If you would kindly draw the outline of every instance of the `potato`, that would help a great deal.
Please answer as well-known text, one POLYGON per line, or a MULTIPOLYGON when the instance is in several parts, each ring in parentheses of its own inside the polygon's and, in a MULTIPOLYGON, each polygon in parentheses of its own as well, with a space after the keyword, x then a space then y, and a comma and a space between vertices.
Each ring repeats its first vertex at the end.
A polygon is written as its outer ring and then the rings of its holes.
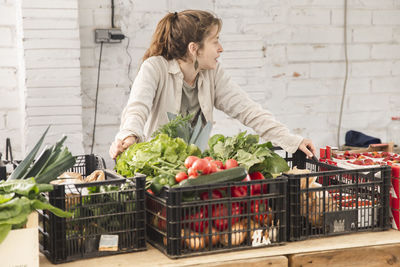
POLYGON ((228 246, 229 246, 229 235, 231 235, 231 242, 232 246, 237 246, 244 242, 246 238, 247 235, 246 228, 243 224, 242 222, 236 222, 232 227, 232 233, 230 234, 224 234, 221 236, 220 241, 223 245, 228 246))
MULTIPOLYGON (((250 236, 252 239, 254 232, 254 230, 260 229, 261 227, 260 225, 252 220, 250 220, 250 227, 249 225, 250 231, 250 236)), ((243 224, 244 229, 247 229, 248 221, 247 219, 246 219, 242 221, 242 226, 243 224)))
POLYGON ((192 250, 200 250, 204 248, 205 246, 205 241, 203 236, 196 232, 192 231, 187 231, 185 232, 182 228, 181 235, 181 236, 186 246, 192 250))
POLYGON ((273 218, 273 213, 271 207, 270 208, 269 206, 267 215, 264 219, 264 225, 269 226, 272 224, 273 218))
MULTIPOLYGON (((218 243, 220 239, 220 236, 218 231, 213 227, 212 228, 212 237, 211 235, 212 246, 216 246, 218 243)), ((208 228, 208 226, 205 230, 205 234, 204 239, 205 239, 205 243, 208 247, 209 243, 208 228)))

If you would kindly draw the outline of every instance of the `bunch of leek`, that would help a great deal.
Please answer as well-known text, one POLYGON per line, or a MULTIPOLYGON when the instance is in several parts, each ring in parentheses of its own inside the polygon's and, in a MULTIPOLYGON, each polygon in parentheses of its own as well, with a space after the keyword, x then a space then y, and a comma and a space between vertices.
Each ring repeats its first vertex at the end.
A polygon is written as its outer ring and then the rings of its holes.
POLYGON ((203 128, 201 116, 200 115, 193 128, 190 121, 193 119, 193 114, 190 114, 184 117, 180 114, 177 115, 169 112, 167 114, 169 121, 168 123, 161 126, 152 136, 154 137, 160 134, 165 134, 172 138, 181 138, 188 144, 194 144, 202 150, 206 149, 210 133, 212 129, 212 122, 207 122, 203 128))
POLYGON ((74 166, 75 162, 75 159, 65 146, 63 149, 62 146, 67 137, 65 136, 54 145, 44 150, 39 157, 35 160, 36 155, 43 143, 45 137, 50 127, 48 127, 39 140, 26 157, 11 174, 7 180, 24 179, 34 177, 37 183, 48 183, 70 168, 74 166))

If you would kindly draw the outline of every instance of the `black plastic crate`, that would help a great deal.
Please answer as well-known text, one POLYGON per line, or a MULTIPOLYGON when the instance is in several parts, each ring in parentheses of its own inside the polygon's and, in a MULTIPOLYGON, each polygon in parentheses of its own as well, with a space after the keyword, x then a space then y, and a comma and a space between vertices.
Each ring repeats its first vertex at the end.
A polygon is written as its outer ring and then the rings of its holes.
POLYGON ((287 240, 292 241, 308 239, 314 237, 318 237, 345 234, 364 231, 380 231, 389 229, 389 202, 390 180, 390 167, 386 166, 347 170, 310 159, 306 159, 303 152, 296 152, 292 157, 286 159, 291 167, 296 166, 300 169, 307 169, 312 172, 308 174, 285 175, 288 179, 288 217, 287 240), (317 184, 313 183, 314 179, 317 184))
MULTIPOLYGON (((102 169, 106 177, 105 181, 68 185, 54 185, 54 190, 46 195, 52 205, 75 214, 72 218, 60 218, 48 212, 39 211, 39 230, 40 250, 51 262, 56 264, 81 259, 144 250, 146 249, 145 229, 145 176, 137 176, 133 178, 126 179, 111 170, 102 169), (105 235, 113 235, 118 236, 118 247, 116 251, 99 251, 99 244, 100 238, 105 235)), ((95 170, 104 166, 104 162, 100 157, 93 155, 78 156, 75 166, 70 171, 81 173, 85 177, 95 170)))
POLYGON ((208 254, 226 251, 230 251, 284 244, 286 240, 286 193, 287 181, 286 177, 281 178, 231 183, 179 188, 170 188, 164 187, 164 191, 159 197, 146 193, 147 241, 171 258, 176 258, 208 254), (232 197, 232 190, 241 186, 246 192, 246 196, 238 197, 232 197), (250 195, 252 186, 259 186, 260 195, 250 195), (213 193, 218 196, 223 198, 214 198, 213 193), (214 190, 219 190, 221 194, 217 194, 214 190))

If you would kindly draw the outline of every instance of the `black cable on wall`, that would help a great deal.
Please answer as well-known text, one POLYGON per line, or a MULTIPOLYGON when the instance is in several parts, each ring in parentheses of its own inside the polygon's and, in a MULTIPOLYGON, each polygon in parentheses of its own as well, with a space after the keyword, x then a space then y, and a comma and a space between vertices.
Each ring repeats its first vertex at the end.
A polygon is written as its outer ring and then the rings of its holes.
POLYGON ((114 0, 111 0, 111 27, 114 28, 115 28, 114 21, 114 7, 115 9, 114 4, 114 0))
POLYGON ((94 117, 93 126, 92 139, 91 150, 91 154, 93 154, 93 150, 95 141, 96 123, 97 119, 98 98, 99 86, 100 75, 101 65, 102 54, 103 42, 101 42, 100 47, 100 51, 98 67, 97 79, 97 83, 95 99, 95 104, 94 117))

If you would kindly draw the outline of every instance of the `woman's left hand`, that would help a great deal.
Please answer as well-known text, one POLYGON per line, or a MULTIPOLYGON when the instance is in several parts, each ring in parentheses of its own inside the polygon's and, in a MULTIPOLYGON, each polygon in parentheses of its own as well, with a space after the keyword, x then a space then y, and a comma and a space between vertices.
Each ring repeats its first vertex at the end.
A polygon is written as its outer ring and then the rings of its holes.
POLYGON ((315 147, 310 139, 308 139, 304 138, 300 144, 299 147, 299 149, 305 153, 307 157, 308 158, 310 158, 314 156, 312 155, 316 155, 316 151, 315 147))

